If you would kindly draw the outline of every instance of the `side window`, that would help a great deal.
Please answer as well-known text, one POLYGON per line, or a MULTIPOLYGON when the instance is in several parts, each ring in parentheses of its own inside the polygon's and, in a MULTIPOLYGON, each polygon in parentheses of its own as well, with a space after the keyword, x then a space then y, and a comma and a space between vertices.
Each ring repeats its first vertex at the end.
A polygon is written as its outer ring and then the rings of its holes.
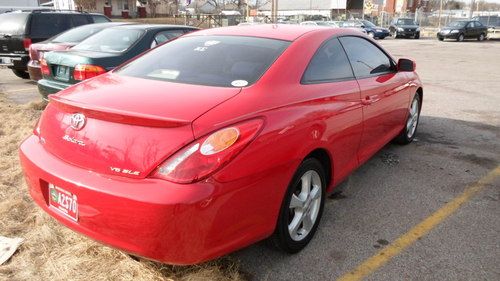
POLYGON ((32 15, 31 26, 30 32, 32 37, 39 38, 48 38, 60 33, 71 28, 71 23, 69 15, 61 14, 38 13, 32 15))
POLYGON ((474 26, 473 22, 469 22, 466 27, 467 28, 473 28, 474 26))
POLYGON ((184 34, 184 30, 167 30, 169 31, 164 31, 158 32, 155 36, 153 41, 151 44, 151 48, 156 47, 156 46, 173 39, 180 36, 184 34))
POLYGON ((341 37, 340 40, 345 50, 350 61, 356 77, 359 78, 371 76, 392 71, 394 70, 392 60, 381 50, 372 43, 365 39, 358 37, 348 36, 346 37, 341 37))
POLYGON ((475 27, 482 27, 483 26, 481 22, 477 21, 475 23, 475 27))
POLYGON ((72 15, 71 17, 73 25, 73 27, 81 26, 82 25, 89 24, 89 20, 87 16, 85 15, 72 15))
POLYGON ((309 83, 314 83, 329 82, 347 79, 352 79, 354 78, 352 70, 346 55, 338 39, 334 38, 329 40, 318 49, 311 60, 302 78, 302 83, 308 84, 309 83))
POLYGON ((94 23, 105 23, 110 21, 107 17, 99 15, 91 15, 92 19, 94 23))

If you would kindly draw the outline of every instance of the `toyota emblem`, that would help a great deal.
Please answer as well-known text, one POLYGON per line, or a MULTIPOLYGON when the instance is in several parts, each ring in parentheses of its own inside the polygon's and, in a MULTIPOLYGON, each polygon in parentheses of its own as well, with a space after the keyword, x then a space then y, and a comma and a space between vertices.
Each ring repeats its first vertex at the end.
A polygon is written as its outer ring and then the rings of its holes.
POLYGON ((71 128, 72 128, 75 130, 80 130, 84 127, 86 122, 86 116, 80 113, 76 113, 71 116, 71 121, 70 119, 71 124, 71 128))

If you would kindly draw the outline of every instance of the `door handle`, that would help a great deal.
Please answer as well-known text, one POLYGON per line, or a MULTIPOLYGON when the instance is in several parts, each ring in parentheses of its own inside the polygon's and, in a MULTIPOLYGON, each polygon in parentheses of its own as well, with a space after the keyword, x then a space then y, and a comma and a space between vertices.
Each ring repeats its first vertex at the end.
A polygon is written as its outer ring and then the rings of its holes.
POLYGON ((370 105, 380 100, 380 99, 379 95, 367 95, 369 96, 365 96, 365 98, 361 100, 361 103, 364 105, 370 105))

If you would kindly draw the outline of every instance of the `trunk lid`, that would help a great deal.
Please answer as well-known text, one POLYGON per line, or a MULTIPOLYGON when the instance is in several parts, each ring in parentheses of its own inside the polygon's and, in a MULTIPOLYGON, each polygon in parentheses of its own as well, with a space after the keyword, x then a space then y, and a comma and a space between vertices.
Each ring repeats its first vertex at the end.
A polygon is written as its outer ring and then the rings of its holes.
POLYGON ((43 58, 44 53, 52 51, 57 51, 66 50, 74 46, 76 44, 72 43, 58 43, 42 42, 40 43, 36 43, 31 45, 29 50, 30 52, 30 56, 31 60, 38 61, 43 58))
POLYGON ((76 64, 87 64, 100 66, 108 71, 112 69, 122 62, 119 57, 123 54, 117 53, 110 53, 86 51, 79 51, 70 49, 68 50, 50 52, 44 55, 44 57, 51 71, 51 76, 44 76, 44 79, 72 84, 74 84, 81 81, 74 80, 73 74, 76 64))
POLYGON ((212 108, 239 93, 241 88, 224 88, 174 83, 122 76, 110 73, 105 74, 62 91, 56 95, 49 96, 51 101, 44 112, 40 121, 40 137, 44 146, 49 152, 71 164, 106 175, 117 175, 135 178, 143 178, 148 175, 169 156, 185 145, 194 140, 191 124, 195 119, 212 108), (85 119, 82 124, 74 117, 76 113, 83 114, 85 119), (80 129, 78 125, 84 125, 80 129))

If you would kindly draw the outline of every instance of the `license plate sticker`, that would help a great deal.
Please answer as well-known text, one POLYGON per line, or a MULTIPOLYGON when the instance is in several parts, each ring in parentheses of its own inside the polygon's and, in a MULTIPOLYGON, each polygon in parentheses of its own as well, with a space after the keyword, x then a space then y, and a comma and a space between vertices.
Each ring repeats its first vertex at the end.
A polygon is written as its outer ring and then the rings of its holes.
POLYGON ((56 74, 56 78, 60 80, 67 81, 69 80, 69 67, 65 66, 58 66, 57 69, 56 74))
POLYGON ((78 221, 78 199, 76 195, 69 192, 59 187, 52 185, 54 184, 49 184, 49 206, 68 218, 76 222, 78 221))

